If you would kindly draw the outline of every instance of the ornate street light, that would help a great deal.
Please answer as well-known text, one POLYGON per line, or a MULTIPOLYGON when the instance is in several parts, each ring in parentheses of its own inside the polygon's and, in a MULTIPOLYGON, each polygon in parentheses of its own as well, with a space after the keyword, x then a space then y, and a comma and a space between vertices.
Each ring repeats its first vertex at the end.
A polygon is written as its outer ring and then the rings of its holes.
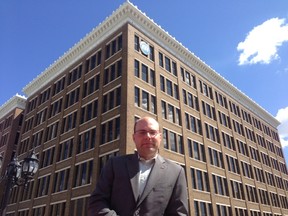
POLYGON ((35 154, 34 150, 33 150, 29 158, 24 158, 24 160, 22 164, 22 168, 21 177, 25 180, 24 185, 27 186, 27 182, 32 179, 38 170, 39 166, 39 161, 35 154))
POLYGON ((24 158, 22 165, 18 162, 17 158, 14 157, 12 161, 8 164, 6 172, 4 176, 1 180, 6 180, 7 184, 6 185, 4 196, 2 198, 1 207, 0 212, 1 212, 0 216, 4 216, 6 211, 6 207, 8 203, 12 189, 15 185, 19 186, 23 186, 27 187, 28 182, 33 178, 39 167, 39 161, 36 156, 34 150, 33 150, 30 156, 31 157, 24 158))

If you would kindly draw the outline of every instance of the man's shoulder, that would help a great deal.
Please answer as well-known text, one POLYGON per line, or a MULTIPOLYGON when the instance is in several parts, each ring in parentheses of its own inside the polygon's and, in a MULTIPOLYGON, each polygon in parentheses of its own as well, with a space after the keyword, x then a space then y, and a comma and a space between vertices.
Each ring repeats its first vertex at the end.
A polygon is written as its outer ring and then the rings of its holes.
POLYGON ((177 169, 181 169, 182 168, 180 164, 176 163, 176 162, 164 157, 159 155, 159 157, 160 161, 165 162, 167 166, 170 166, 177 169))

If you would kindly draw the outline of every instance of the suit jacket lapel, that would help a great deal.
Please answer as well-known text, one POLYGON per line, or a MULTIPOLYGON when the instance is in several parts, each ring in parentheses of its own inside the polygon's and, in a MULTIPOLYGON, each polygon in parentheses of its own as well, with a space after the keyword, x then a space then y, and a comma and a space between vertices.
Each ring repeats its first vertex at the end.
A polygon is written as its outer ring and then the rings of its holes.
POLYGON ((130 181, 133 193, 136 202, 137 200, 139 195, 138 192, 138 188, 139 170, 139 166, 137 154, 135 154, 128 158, 127 164, 126 162, 127 166, 127 167, 130 179, 130 181))
POLYGON ((166 165, 165 167, 165 162, 163 158, 159 155, 158 155, 155 161, 155 163, 151 171, 147 181, 146 185, 142 194, 140 198, 139 203, 141 203, 147 195, 148 195, 155 185, 156 184, 159 182, 159 178, 164 175, 162 173, 164 172, 166 165))

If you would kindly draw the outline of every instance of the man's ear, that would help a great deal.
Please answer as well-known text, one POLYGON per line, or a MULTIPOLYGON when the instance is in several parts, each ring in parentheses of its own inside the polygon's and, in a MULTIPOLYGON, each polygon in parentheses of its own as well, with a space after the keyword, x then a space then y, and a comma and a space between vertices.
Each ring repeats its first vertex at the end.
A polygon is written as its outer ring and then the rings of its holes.
POLYGON ((132 134, 132 138, 135 143, 135 141, 134 134, 132 134))

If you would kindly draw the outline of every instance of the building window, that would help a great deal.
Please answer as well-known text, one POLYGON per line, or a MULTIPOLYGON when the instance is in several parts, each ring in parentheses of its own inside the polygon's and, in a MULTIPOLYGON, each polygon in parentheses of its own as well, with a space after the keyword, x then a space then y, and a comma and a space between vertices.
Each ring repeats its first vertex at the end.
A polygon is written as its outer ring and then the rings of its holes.
POLYGON ((105 58, 106 60, 117 53, 118 51, 122 50, 122 35, 120 35, 118 36, 110 42, 111 43, 106 44, 106 51, 105 58))
POLYGON ((39 96, 39 105, 43 104, 45 102, 50 99, 50 92, 51 88, 48 88, 48 89, 42 92, 41 93, 39 96))
POLYGON ((62 127, 61 132, 62 134, 71 130, 75 128, 76 127, 77 119, 77 111, 75 111, 75 112, 68 115, 69 116, 64 117, 62 123, 62 127))
POLYGON ((234 103, 230 101, 229 102, 229 107, 231 112, 237 116, 241 118, 241 116, 239 106, 234 103))
POLYGON ((98 90, 99 90, 100 78, 100 74, 98 74, 96 75, 87 81, 85 81, 83 88, 83 98, 88 97, 86 96, 90 95, 98 90))
POLYGON ((203 144, 199 143, 196 141, 194 141, 188 138, 187 140, 188 144, 189 157, 205 162, 206 162, 206 158, 204 146, 203 144))
POLYGON ((145 65, 143 63, 141 68, 142 74, 142 80, 148 83, 148 67, 145 65))
POLYGON ((45 212, 46 206, 40 206, 42 207, 37 207, 33 208, 33 215, 42 216, 46 215, 45 214, 45 212))
POLYGON ((134 76, 138 77, 139 79, 140 77, 140 65, 139 61, 135 59, 134 62, 134 76))
POLYGON ((206 122, 205 124, 206 134, 206 138, 207 138, 211 140, 220 144, 220 141, 219 130, 211 125, 208 125, 206 122))
POLYGON ((236 208, 235 206, 235 210, 236 216, 248 216, 248 213, 247 209, 240 208, 236 208))
POLYGON ((192 183, 193 190, 194 189, 202 191, 210 192, 209 184, 208 173, 204 171, 192 168, 190 168, 192 183))
POLYGON ((171 63, 170 59, 166 56, 165 57, 165 69, 170 72, 171 72, 171 63))
POLYGON ((54 176, 54 180, 53 193, 59 192, 67 190, 68 186, 69 179, 70 175, 70 168, 66 169, 56 172, 54 176))
POLYGON ((229 128, 230 129, 231 129, 231 125, 230 118, 229 116, 219 111, 218 110, 218 115, 221 126, 222 125, 229 128))
POLYGON ((176 107, 172 106, 174 105, 169 104, 162 100, 161 103, 162 107, 162 111, 163 117, 164 118, 168 120, 181 126, 181 120, 180 109, 176 107), (167 114, 168 112, 168 116, 167 114))
POLYGON ((140 89, 136 87, 134 89, 135 94, 134 92, 134 102, 135 106, 141 107, 140 106, 140 89))
POLYGON ((65 86, 65 76, 61 78, 61 79, 54 83, 52 92, 52 96, 53 96, 59 93, 63 90, 64 90, 65 86))
POLYGON ((31 112, 33 110, 37 107, 38 102, 38 98, 37 97, 28 102, 27 109, 27 113, 31 112))
POLYGON ((205 96, 211 99, 212 100, 213 100, 213 96, 212 87, 208 86, 207 84, 200 80, 199 79, 200 91, 204 96, 205 96))
MULTIPOLYGON (((27 210, 19 210, 18 214, 16 215, 19 216, 28 216, 29 214, 29 209, 27 210)), ((16 214, 12 213, 10 214, 8 213, 4 215, 9 216, 13 216, 16 214)))
POLYGON ((103 96, 102 113, 104 113, 113 109, 121 105, 121 86, 120 86, 116 88, 107 93, 103 96))
POLYGON ((140 46, 139 37, 135 35, 134 36, 134 48, 137 52, 138 51, 140 50, 140 46))
POLYGON ((215 91, 216 102, 223 107, 227 109, 228 105, 227 107, 227 101, 226 97, 219 93, 220 92, 215 91))
POLYGON ((226 158, 228 169, 228 171, 235 173, 240 174, 239 164, 238 163, 238 159, 235 158, 231 156, 227 155, 226 154, 226 158))
POLYGON ((172 61, 172 74, 177 77, 178 75, 177 70, 177 66, 176 62, 172 61))
POLYGON ((187 105, 192 108, 197 110, 198 112, 199 110, 199 106, 198 97, 193 95, 193 94, 188 91, 187 91, 184 89, 182 89, 183 99, 185 105, 187 105))
POLYGON ((166 129, 163 129, 163 136, 164 148, 181 154, 184 154, 184 147, 183 140, 182 136, 166 129))
POLYGON ((242 172, 244 176, 249 178, 253 179, 253 173, 251 165, 246 163, 242 161, 241 162, 242 172))
POLYGON ((240 199, 245 200, 244 190, 243 188, 243 184, 240 182, 232 180, 230 180, 231 186, 232 196, 237 199, 240 199))
POLYGON ((160 85, 161 91, 165 92, 165 88, 166 90, 165 85, 165 78, 162 76, 160 76, 160 85))
POLYGON ((222 133, 222 139, 224 146, 230 149, 235 151, 236 150, 235 148, 235 144, 233 136, 230 135, 223 132, 222 133))
POLYGON ((248 157, 249 156, 248 151, 248 149, 247 144, 237 139, 236 141, 238 149, 238 151, 239 153, 248 157))
POLYGON ((41 157, 40 164, 40 168, 42 168, 50 165, 54 162, 55 148, 56 147, 51 147, 53 148, 50 148, 46 150, 43 151, 41 157))
POLYGON ((117 117, 103 124, 102 123, 101 140, 101 144, 107 143, 120 138, 120 117, 117 117), (112 131, 111 128, 111 124, 112 126, 112 131), (111 135, 112 132, 112 137, 111 135))
POLYGON ((58 155, 57 160, 58 162, 72 157, 73 147, 73 141, 74 139, 72 138, 70 139, 65 141, 61 143, 60 142, 58 155))
POLYGON ((73 70, 69 72, 67 80, 67 86, 68 86, 80 79, 82 75, 82 65, 80 65, 74 69, 73 70))
POLYGON ((86 197, 82 198, 82 197, 80 198, 71 200, 70 207, 70 211, 69 216, 74 216, 87 215, 88 203, 89 197, 86 197))
POLYGON ((92 128, 92 129, 83 133, 79 135, 77 149, 77 154, 84 152, 91 149, 95 147, 96 139, 96 128, 92 128))
POLYGON ((199 133, 197 134, 202 135, 202 129, 201 120, 193 116, 188 114, 189 113, 185 113, 186 129, 190 130, 195 133, 199 133))
POLYGON ((78 86, 78 88, 72 91, 66 95, 65 102, 65 109, 71 106, 79 101, 79 97, 80 89, 78 86))
POLYGON ((32 146, 36 147, 41 145, 42 143, 43 134, 43 130, 39 131, 36 132, 38 133, 33 134, 32 139, 32 146))
POLYGON ((102 50, 100 50, 98 51, 89 58, 86 61, 85 70, 85 74, 92 70, 96 67, 100 65, 101 63, 102 54, 102 50))
POLYGON ((207 103, 203 101, 202 102, 202 106, 203 114, 216 121, 217 120, 215 110, 215 108, 207 103))
POLYGON ((88 184, 90 184, 92 180, 93 161, 93 160, 92 160, 76 165, 75 170, 74 178, 73 183, 73 187, 77 187, 82 186, 88 184))
POLYGON ((224 205, 216 204, 217 212, 217 216, 228 216, 232 215, 232 210, 230 206, 224 205))
POLYGON ((32 129, 33 125, 34 119, 33 117, 30 118, 25 120, 24 125, 24 132, 26 132, 32 129))
POLYGON ((252 141, 252 142, 256 142, 255 136, 254 132, 246 127, 245 126, 246 138, 248 139, 252 141))
POLYGON ((48 195, 48 191, 50 183, 50 175, 49 175, 42 177, 38 179, 37 183, 36 192, 36 197, 40 197, 43 196, 48 195))
POLYGON ((161 91, 162 91, 166 93, 172 97, 173 97, 178 100, 179 100, 179 89, 177 84, 171 83, 173 82, 169 80, 164 78, 164 76, 160 75, 160 81, 161 91))
POLYGON ((250 215, 253 216, 261 216, 261 214, 260 210, 250 210, 250 215))
POLYGON ((58 128, 59 122, 56 122, 50 125, 46 128, 45 138, 45 142, 53 139, 57 137, 58 133, 58 128))
POLYGON ((122 73, 122 60, 118 60, 118 61, 111 65, 106 68, 105 67, 105 72, 104 85, 106 85, 111 82, 120 77, 121 77, 122 73))
POLYGON ((249 199, 247 200, 253 202, 258 203, 258 199, 257 192, 255 187, 250 185, 245 185, 247 197, 249 199))
POLYGON ((154 95, 150 94, 146 91, 145 90, 141 90, 137 87, 135 87, 134 90, 134 98, 135 106, 141 107, 143 109, 153 113, 156 114, 157 110, 156 101, 156 97, 154 95))
POLYGON ((151 84, 153 86, 155 86, 155 71, 149 68, 145 64, 141 64, 141 72, 140 69, 140 64, 138 60, 134 60, 134 75, 139 78, 140 78, 145 82, 151 84))
POLYGON ((260 155, 258 150, 250 146, 249 145, 250 153, 252 159, 257 161, 260 162, 260 155))
POLYGON ((268 194, 267 190, 264 190, 259 188, 258 190, 259 194, 260 202, 265 205, 270 205, 269 195, 268 194))
POLYGON ((259 182, 265 183, 264 173, 262 169, 257 167, 254 167, 254 171, 256 180, 259 182))
POLYGON ((222 152, 220 152, 216 150, 209 147, 208 150, 209 154, 210 162, 211 165, 219 167, 224 169, 223 156, 222 152))
POLYGON ((214 187, 214 193, 217 194, 225 196, 229 196, 227 181, 228 180, 224 177, 223 177, 216 175, 212 174, 212 176, 214 187))
POLYGON ((202 201, 194 200, 194 215, 201 216, 213 216, 213 213, 212 204, 205 201, 202 201))
POLYGON ((265 170, 266 180, 268 185, 275 186, 275 181, 272 173, 270 173, 266 171, 265 170))
POLYGON ((163 55, 160 51, 159 54, 159 65, 162 67, 164 67, 163 56, 163 55))
POLYGON ((97 117, 98 109, 98 99, 97 99, 92 102, 88 104, 81 108, 81 119, 80 124, 82 124, 93 119, 97 117))
POLYGON ((62 108, 63 99, 61 97, 60 99, 52 103, 54 104, 51 104, 49 114, 49 118, 53 117, 57 114, 61 112, 62 108))
POLYGON ((49 216, 56 216, 65 215, 65 212, 66 202, 60 202, 62 203, 57 203, 50 206, 49 216))
POLYGON ((195 75, 191 74, 190 72, 186 70, 183 67, 179 68, 181 69, 181 73, 182 81, 188 85, 194 88, 195 90, 196 88, 196 80, 195 75))

